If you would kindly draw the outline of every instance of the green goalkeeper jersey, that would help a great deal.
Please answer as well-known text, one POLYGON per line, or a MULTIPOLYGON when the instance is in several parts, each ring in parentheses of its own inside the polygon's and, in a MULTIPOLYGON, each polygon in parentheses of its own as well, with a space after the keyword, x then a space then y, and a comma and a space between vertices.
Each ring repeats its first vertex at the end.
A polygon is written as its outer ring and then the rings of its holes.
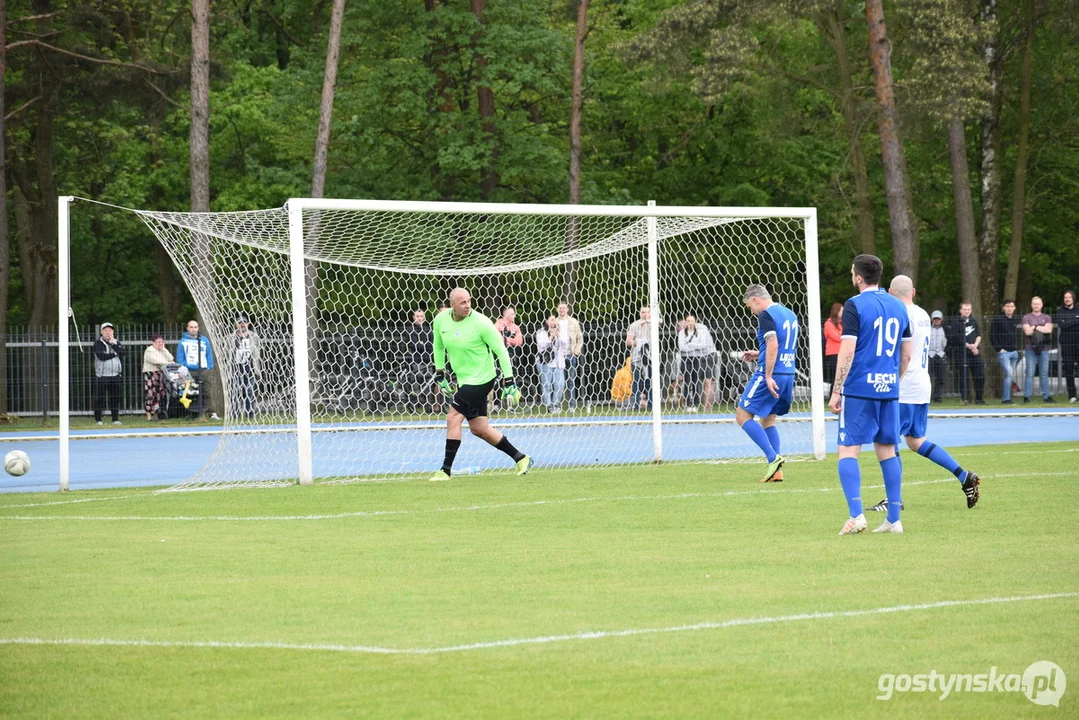
POLYGON ((490 319, 474 310, 466 317, 459 321, 454 320, 452 309, 446 309, 437 315, 433 322, 433 344, 434 366, 437 371, 444 370, 448 356, 459 385, 482 385, 496 378, 492 353, 498 356, 504 378, 511 378, 513 374, 510 358, 502 338, 490 319))

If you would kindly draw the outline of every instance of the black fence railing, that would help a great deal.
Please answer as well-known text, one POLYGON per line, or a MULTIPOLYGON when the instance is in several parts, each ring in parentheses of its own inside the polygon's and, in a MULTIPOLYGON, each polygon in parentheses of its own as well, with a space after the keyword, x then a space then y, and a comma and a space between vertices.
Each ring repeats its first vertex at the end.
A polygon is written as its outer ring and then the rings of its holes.
MULTIPOLYGON (((317 338, 315 355, 318 366, 312 392, 316 405, 334 393, 333 383, 343 383, 360 367, 397 384, 402 380, 405 327, 387 327, 327 334, 317 338)), ((7 337, 7 413, 25 417, 47 417, 58 412, 58 338, 55 330, 10 328, 7 337)), ((980 381, 985 399, 1001 399, 1003 372, 998 353, 990 341, 991 318, 977 318, 982 336, 980 363, 966 351, 954 317, 944 319, 948 345, 943 359, 932 364, 939 373, 941 397, 959 398, 966 382, 966 398, 973 402, 980 381)), ((608 403, 612 378, 629 353, 625 343, 626 328, 620 324, 582 323, 586 347, 577 376, 576 394, 580 403, 608 403)), ((722 405, 735 401, 752 368, 738 359, 740 351, 755 347, 755 328, 751 317, 709 321, 717 348, 712 375, 716 402, 722 405)), ((116 329, 125 350, 125 367, 122 379, 120 413, 143 413, 142 355, 153 334, 161 333, 173 354, 184 329, 182 325, 126 325, 116 329)), ((260 329, 265 380, 260 386, 263 407, 287 411, 294 396, 291 383, 292 341, 286 328, 260 329)), ((80 328, 70 336, 70 400, 73 415, 93 414, 93 345, 98 337, 98 328, 80 328)), ((514 353, 515 374, 527 397, 538 396, 539 381, 533 328, 525 328, 525 344, 514 353)), ((1064 358, 1079 349, 1062 352, 1060 332, 1055 330, 1047 350, 1050 394, 1067 401, 1064 358)), ((663 392, 665 396, 675 388, 674 378, 680 373, 673 323, 661 324, 663 392)), ((1024 338, 1018 315, 1014 331, 1019 360, 1012 379, 1019 389, 1011 397, 1021 402, 1025 377, 1024 338)), ((799 337, 800 375, 797 400, 804 400, 809 387, 807 329, 799 337)), ((1044 394, 1036 374, 1031 395, 1036 399, 1044 394)), ((221 365, 221 348, 214 349, 221 365)))

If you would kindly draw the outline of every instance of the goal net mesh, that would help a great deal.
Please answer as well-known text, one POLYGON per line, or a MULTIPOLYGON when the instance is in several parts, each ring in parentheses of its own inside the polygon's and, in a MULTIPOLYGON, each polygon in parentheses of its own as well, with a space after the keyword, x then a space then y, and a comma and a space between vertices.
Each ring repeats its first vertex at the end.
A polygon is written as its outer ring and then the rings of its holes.
MULTIPOLYGON (((761 282, 808 326, 805 227, 802 218, 681 217, 657 217, 658 279, 659 347, 632 352, 626 334, 648 337, 647 328, 630 328, 649 304, 649 219, 637 216, 558 216, 535 214, 336 210, 304 210, 303 220, 314 476, 319 483, 411 477, 432 472, 442 464, 446 406, 434 386, 429 325, 455 286, 469 290, 475 311, 509 321, 504 332, 523 399, 518 408, 503 408, 491 397, 490 420, 541 467, 621 465, 653 461, 653 418, 648 403, 661 402, 664 461, 759 461, 759 451, 732 421, 735 404, 754 366, 741 360, 741 352, 755 348, 756 321, 741 300, 747 284, 761 282), (651 388, 649 362, 660 362, 661 386, 651 388)), ((224 392, 224 430, 211 460, 179 489, 294 482, 297 475, 296 394, 288 211, 283 208, 239 213, 179 213, 138 211, 178 265, 202 314, 224 392), (237 341, 237 318, 246 317, 257 344, 237 341)), ((782 449, 787 458, 812 456, 808 338, 798 336, 798 370, 792 414, 781 421, 782 449)), ((478 472, 512 469, 509 458, 466 432, 454 467, 478 472)))

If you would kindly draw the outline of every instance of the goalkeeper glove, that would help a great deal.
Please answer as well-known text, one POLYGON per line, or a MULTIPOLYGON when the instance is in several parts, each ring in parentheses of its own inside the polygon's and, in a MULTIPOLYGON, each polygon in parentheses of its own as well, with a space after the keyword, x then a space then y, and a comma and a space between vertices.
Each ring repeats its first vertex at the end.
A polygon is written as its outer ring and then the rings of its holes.
POLYGON ((520 401, 522 397, 522 393, 518 388, 512 378, 504 378, 503 383, 502 397, 504 405, 511 407, 517 405, 520 401))
POLYGON ((435 383, 445 398, 452 399, 456 389, 446 378, 444 371, 440 370, 435 372, 435 383))

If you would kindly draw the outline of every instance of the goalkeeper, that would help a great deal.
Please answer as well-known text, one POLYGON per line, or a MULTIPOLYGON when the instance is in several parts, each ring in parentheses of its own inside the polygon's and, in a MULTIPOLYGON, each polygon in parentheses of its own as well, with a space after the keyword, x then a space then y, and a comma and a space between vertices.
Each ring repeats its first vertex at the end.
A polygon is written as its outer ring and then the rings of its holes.
POLYGON ((502 433, 489 425, 487 417, 487 398, 496 381, 492 352, 498 357, 502 372, 502 397, 504 405, 511 405, 519 401, 521 394, 514 381, 511 361, 502 338, 489 318, 471 309, 471 299, 468 291, 458 287, 449 294, 450 307, 437 315, 433 323, 433 352, 436 386, 451 403, 447 418, 447 437, 443 467, 431 477, 430 481, 444 481, 450 478, 453 463, 461 442, 463 420, 468 419, 470 432, 508 455, 515 461, 518 475, 526 475, 532 464, 531 458, 517 450, 502 433), (447 356, 461 386, 455 389, 444 376, 447 356))

